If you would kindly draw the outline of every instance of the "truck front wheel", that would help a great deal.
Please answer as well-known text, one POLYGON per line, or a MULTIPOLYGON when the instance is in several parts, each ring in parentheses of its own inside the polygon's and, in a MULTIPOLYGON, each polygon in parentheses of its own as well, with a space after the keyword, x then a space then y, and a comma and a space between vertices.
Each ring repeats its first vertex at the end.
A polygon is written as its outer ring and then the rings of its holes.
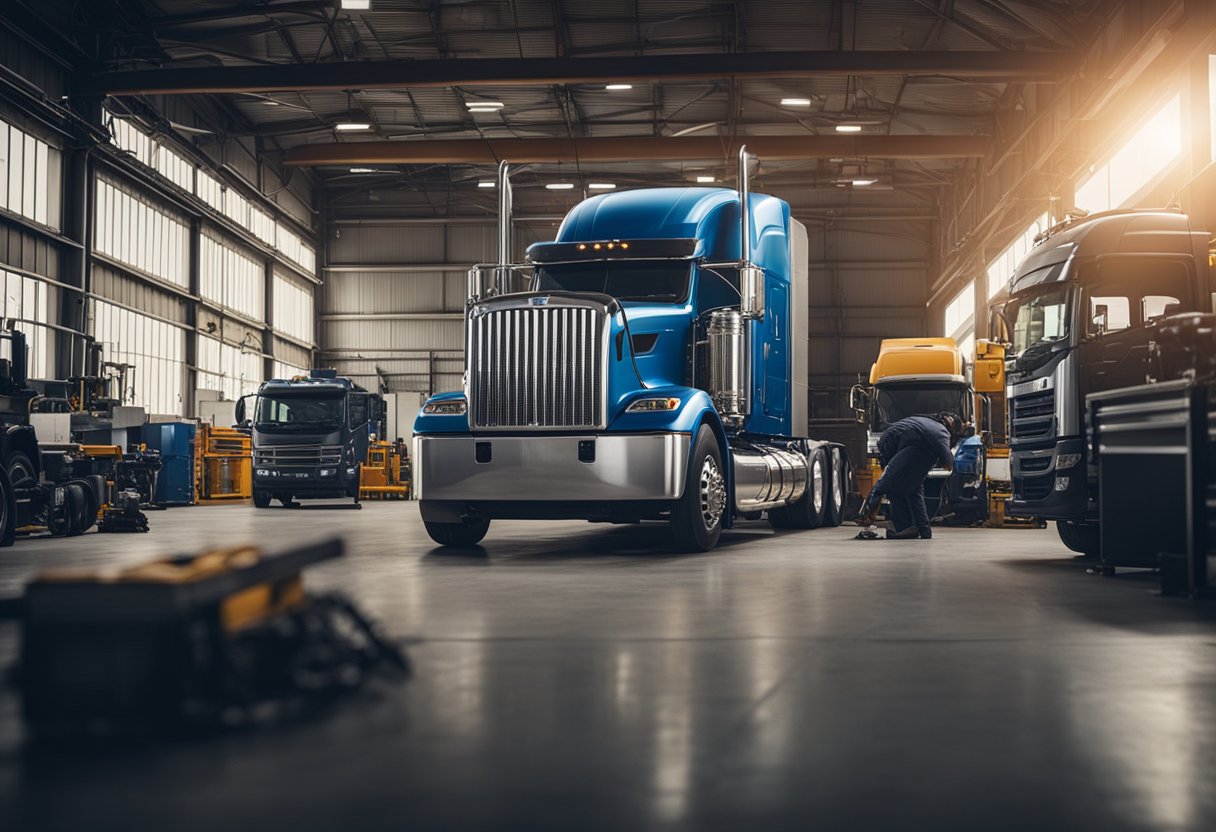
POLYGON ((1061 540, 1069 549, 1086 557, 1098 558, 1100 551, 1100 530, 1098 525, 1094 524, 1060 520, 1056 522, 1057 531, 1061 540))
POLYGON ((703 424, 696 436, 683 496, 672 508, 670 523, 676 546, 681 551, 707 551, 716 546, 721 534, 723 517, 726 509, 727 498, 720 451, 712 430, 703 424))
POLYGON ((252 494, 253 505, 258 508, 268 508, 272 500, 270 492, 254 488, 252 494))
POLYGON ((429 536, 437 543, 443 546, 462 548, 472 547, 481 541, 487 533, 490 523, 490 519, 482 519, 469 522, 461 522, 453 523, 445 522, 423 521, 429 536))

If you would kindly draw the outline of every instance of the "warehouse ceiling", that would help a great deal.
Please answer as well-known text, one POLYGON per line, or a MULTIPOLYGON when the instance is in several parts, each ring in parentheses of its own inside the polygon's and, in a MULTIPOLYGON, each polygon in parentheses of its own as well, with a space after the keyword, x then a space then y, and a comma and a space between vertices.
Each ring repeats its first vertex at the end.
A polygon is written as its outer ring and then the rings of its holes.
POLYGON ((264 150, 316 169, 337 212, 443 215, 493 210, 493 193, 477 185, 493 178, 494 161, 510 153, 529 162, 516 177, 517 205, 538 213, 560 211, 595 183, 623 187, 731 180, 732 150, 749 139, 781 150, 762 157, 757 185, 788 197, 797 210, 861 212, 896 206, 916 214, 935 205, 937 193, 1000 133, 1001 116, 1066 76, 1072 61, 1114 4, 1111 0, 735 0, 372 0, 370 12, 342 9, 338 0, 18 0, 100 61, 93 82, 133 112, 155 112, 164 95, 206 96, 232 117, 235 132, 257 135, 264 150), (630 139, 671 139, 669 151, 631 152, 630 139), (367 124, 366 130, 339 130, 341 123, 367 124))

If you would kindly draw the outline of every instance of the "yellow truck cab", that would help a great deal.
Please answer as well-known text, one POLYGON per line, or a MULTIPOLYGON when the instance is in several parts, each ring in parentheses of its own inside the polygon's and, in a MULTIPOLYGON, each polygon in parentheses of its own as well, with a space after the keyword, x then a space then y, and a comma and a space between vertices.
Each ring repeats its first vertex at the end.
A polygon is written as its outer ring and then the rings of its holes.
MULTIPOLYGON (((857 488, 864 498, 881 473, 877 452, 877 440, 888 426, 908 416, 933 414, 944 411, 957 413, 967 422, 973 422, 973 392, 967 377, 965 358, 954 339, 942 337, 883 339, 876 361, 871 368, 868 385, 856 385, 851 392, 851 402, 859 420, 867 425, 867 462, 856 471, 857 488)), ((931 480, 948 478, 950 473, 936 467, 929 475, 931 480)))

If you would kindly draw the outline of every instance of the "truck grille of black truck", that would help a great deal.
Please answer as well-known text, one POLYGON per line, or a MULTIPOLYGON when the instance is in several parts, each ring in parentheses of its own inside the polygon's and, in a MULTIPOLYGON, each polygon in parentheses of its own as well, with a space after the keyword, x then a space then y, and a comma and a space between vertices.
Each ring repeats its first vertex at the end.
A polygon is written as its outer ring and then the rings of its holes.
POLYGON ((1036 501, 1046 499, 1051 493, 1055 479, 1054 475, 1043 476, 1021 477, 1013 479, 1014 500, 1036 501))
POLYGON ((272 466, 277 468, 296 467, 339 466, 342 458, 342 445, 277 445, 257 448, 254 452, 254 466, 272 466))
POLYGON ((605 339, 606 314, 592 307, 553 306, 493 308, 470 318, 468 336, 470 425, 483 429, 505 428, 518 429, 604 428, 605 339))
POLYGON ((1049 390, 1012 399, 1011 432, 1013 438, 1023 439, 1050 436, 1053 430, 1055 409, 1054 390, 1049 390))

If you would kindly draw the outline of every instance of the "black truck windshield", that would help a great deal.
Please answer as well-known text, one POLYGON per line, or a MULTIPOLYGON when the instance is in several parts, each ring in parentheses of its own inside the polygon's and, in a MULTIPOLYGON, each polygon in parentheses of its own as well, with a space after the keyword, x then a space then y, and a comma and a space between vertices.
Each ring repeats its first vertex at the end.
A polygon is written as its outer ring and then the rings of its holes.
POLYGON ((1033 348, 1061 342, 1068 338, 1072 288, 1071 283, 1059 284, 1047 284, 1032 288, 1012 298, 1004 308, 1004 316, 1012 325, 1012 336, 1013 354, 1020 355, 1033 348))
POLYGON ((953 412, 965 417, 969 416, 966 387, 959 383, 925 382, 907 382, 877 386, 875 393, 871 431, 880 432, 899 420, 912 416, 930 416, 940 412, 953 412))
POLYGON ((664 303, 680 303, 688 296, 690 265, 687 261, 639 261, 603 261, 547 265, 540 268, 533 288, 538 291, 596 292, 609 295, 621 301, 664 303))
POLYGON ((257 400, 255 423, 259 428, 271 428, 332 429, 341 425, 344 417, 344 398, 341 394, 319 395, 312 393, 302 394, 260 395, 257 400))

